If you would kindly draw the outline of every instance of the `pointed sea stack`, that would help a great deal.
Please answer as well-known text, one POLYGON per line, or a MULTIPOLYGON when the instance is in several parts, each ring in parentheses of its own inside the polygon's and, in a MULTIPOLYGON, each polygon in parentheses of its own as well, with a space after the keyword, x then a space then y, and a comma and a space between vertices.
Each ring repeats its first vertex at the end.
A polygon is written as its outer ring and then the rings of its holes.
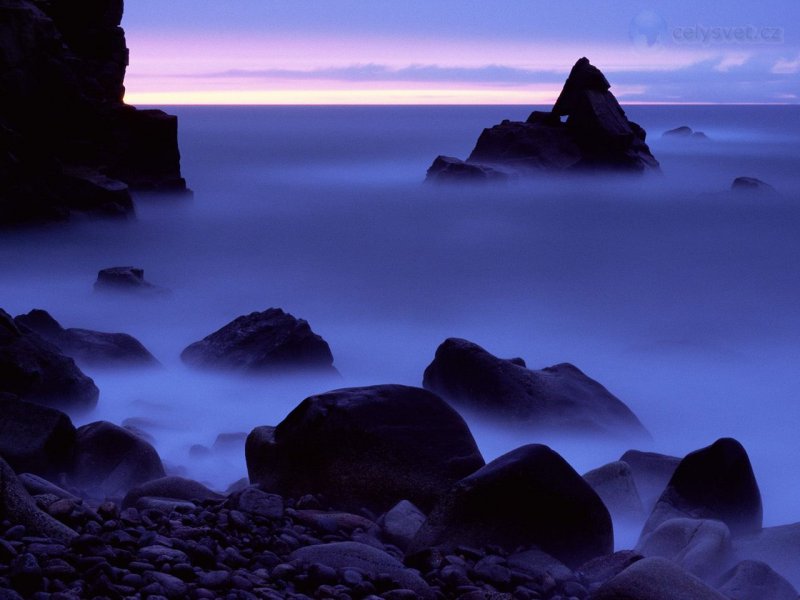
POLYGON ((583 57, 573 67, 555 104, 550 112, 534 111, 525 122, 504 121, 500 124, 484 130, 467 161, 438 157, 427 172, 427 181, 468 181, 498 179, 500 174, 506 178, 521 175, 532 175, 543 172, 604 171, 636 173, 659 170, 659 165, 645 142, 646 132, 637 124, 628 120, 623 110, 610 90, 610 85, 604 74, 583 57))

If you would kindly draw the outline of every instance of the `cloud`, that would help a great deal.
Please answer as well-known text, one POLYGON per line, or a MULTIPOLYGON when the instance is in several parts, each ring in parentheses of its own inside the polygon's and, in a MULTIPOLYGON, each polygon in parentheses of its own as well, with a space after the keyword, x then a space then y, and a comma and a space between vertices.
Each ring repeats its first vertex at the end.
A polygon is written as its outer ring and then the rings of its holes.
POLYGON ((792 60, 789 60, 782 58, 777 61, 772 67, 770 72, 774 74, 795 74, 800 73, 800 54, 792 60))

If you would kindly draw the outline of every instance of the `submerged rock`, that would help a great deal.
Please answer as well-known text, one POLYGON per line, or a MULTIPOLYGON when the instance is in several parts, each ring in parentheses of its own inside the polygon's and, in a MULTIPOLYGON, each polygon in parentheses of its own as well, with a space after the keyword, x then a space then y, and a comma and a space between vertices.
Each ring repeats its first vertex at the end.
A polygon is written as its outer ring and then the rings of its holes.
POLYGON ((120 266, 102 269, 98 273, 97 279, 94 285, 94 290, 100 292, 119 292, 156 294, 162 294, 168 292, 167 289, 157 286, 145 280, 143 269, 129 266, 120 266))
POLYGON ((704 133, 700 131, 693 131, 689 126, 681 126, 667 131, 662 134, 662 137, 667 138, 685 138, 697 140, 707 140, 708 136, 704 133))
POLYGON ((466 423, 448 404, 434 394, 421 389, 396 385, 342 389, 307 398, 276 427, 258 427, 250 433, 245 447, 249 479, 266 490, 297 497, 309 493, 323 494, 327 502, 338 509, 358 511, 363 506, 378 512, 386 511, 401 500, 408 500, 424 510, 430 508, 436 499, 458 480, 482 467, 484 462, 466 423))
POLYGON ((255 312, 239 317, 224 327, 187 347, 181 354, 181 359, 186 363, 195 367, 244 371, 250 373, 271 374, 295 370, 312 370, 330 374, 338 373, 333 366, 333 357, 327 342, 311 330, 307 321, 298 319, 278 308, 271 308, 261 312, 255 312))
POLYGON ((578 60, 571 70, 560 95, 551 112, 534 111, 526 122, 505 121, 483 131, 466 162, 443 156, 437 157, 428 172, 427 181, 460 181, 496 179, 495 173, 530 174, 545 172, 595 171, 599 170, 636 173, 659 170, 659 166, 645 142, 646 132, 638 125, 628 120, 613 94, 609 91, 610 85, 604 75, 584 57, 578 60))
POLYGON ((618 434, 649 437, 645 429, 630 409, 598 382, 590 378, 572 365, 564 363, 539 370, 530 370, 515 361, 498 358, 476 344, 463 339, 451 338, 444 341, 438 348, 434 359, 424 372, 423 386, 455 403, 490 415, 505 418, 514 423, 541 429, 550 428, 560 430, 618 434))
POLYGON ((757 178, 751 177, 738 177, 732 182, 731 191, 739 193, 743 193, 761 195, 776 195, 777 191, 773 186, 757 178))

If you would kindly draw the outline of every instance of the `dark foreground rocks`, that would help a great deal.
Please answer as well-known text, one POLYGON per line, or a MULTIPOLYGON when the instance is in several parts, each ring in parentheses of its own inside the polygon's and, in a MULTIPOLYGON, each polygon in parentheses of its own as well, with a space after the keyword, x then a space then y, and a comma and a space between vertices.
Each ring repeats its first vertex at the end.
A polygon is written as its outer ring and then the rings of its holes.
POLYGON ((549 172, 604 171, 635 173, 659 170, 659 166, 645 142, 646 132, 638 125, 628 120, 623 110, 610 90, 610 85, 604 75, 584 57, 578 60, 573 67, 558 99, 550 112, 534 111, 526 122, 504 121, 500 124, 484 130, 467 160, 461 161, 452 157, 438 156, 427 172, 427 181, 455 181, 472 182, 549 172))
POLYGON ((157 110, 139 111, 123 103, 125 70, 128 63, 128 51, 123 30, 119 27, 123 10, 123 0, 105 0, 77 5, 66 0, 7 0, 0 4, 0 91, 0 225, 65 219, 74 211, 106 215, 126 215, 134 210, 129 188, 184 191, 186 185, 180 173, 176 118, 157 110))
POLYGON ((136 338, 124 333, 109 333, 77 328, 63 328, 46 310, 34 309, 28 313, 15 317, 15 323, 21 328, 25 328, 36 333, 57 347, 65 354, 83 365, 111 367, 152 367, 160 364, 154 357, 136 338))
POLYGON ((308 370, 331 374, 337 373, 333 365, 333 357, 327 342, 311 330, 307 321, 298 319, 278 308, 271 308, 261 312, 255 312, 240 317, 201 340, 190 345, 182 352, 181 357, 185 363, 200 368, 236 370, 254 374, 270 374, 298 370, 308 370))
POLYGON ((423 387, 441 395, 455 404, 536 429, 549 429, 632 436, 647 438, 648 434, 633 412, 603 386, 572 365, 564 363, 538 370, 528 369, 517 360, 505 360, 491 354, 478 345, 463 339, 449 338, 440 345, 432 362, 424 372, 423 387))
POLYGON ((55 346, 32 331, 20 329, 9 314, 0 309, 0 393, 10 394, 21 399, 46 405, 69 411, 88 411, 96 405, 99 395, 99 391, 92 379, 85 375, 76 365, 72 358, 67 357, 55 346))
POLYGON ((343 389, 307 398, 276 427, 258 427, 251 432, 246 443, 247 466, 251 482, 260 484, 265 490, 291 495, 309 492, 323 494, 328 501, 337 507, 354 510, 364 507, 383 512, 401 500, 409 500, 424 510, 429 509, 437 498, 459 480, 482 467, 484 462, 466 423, 446 402, 428 391, 399 385, 384 385, 371 387, 343 389))

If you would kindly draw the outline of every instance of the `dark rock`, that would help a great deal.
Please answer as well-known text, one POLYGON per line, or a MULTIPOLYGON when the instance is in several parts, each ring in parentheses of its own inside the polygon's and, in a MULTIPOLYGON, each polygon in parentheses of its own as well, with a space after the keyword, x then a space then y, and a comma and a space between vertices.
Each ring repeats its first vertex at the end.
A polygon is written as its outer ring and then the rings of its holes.
POLYGON ((256 312, 239 317, 224 327, 186 348, 181 355, 183 361, 195 367, 237 370, 253 373, 273 373, 299 369, 319 371, 325 373, 336 373, 331 352, 327 342, 312 331, 307 321, 295 317, 277 308, 270 308, 263 312, 256 312))
MULTIPOLYGON (((54 541, 67 543, 77 536, 76 532, 39 509, 30 495, 19 481, 16 475, 8 464, 0 457, 0 514, 5 519, 24 527, 27 532, 43 536, 54 541)), ((5 538, 14 539, 8 530, 5 538)))
POLYGON ((65 410, 76 411, 88 411, 96 405, 99 392, 93 381, 81 372, 72 359, 61 353, 59 349, 33 332, 21 330, 8 313, 0 309, 0 393, 13 394, 21 399, 65 410))
POLYGON ((438 347, 434 360, 425 370, 423 382, 424 387, 437 393, 457 404, 532 427, 600 433, 620 433, 647 437, 647 432, 630 409, 599 383, 587 376, 574 366, 565 363, 538 370, 530 370, 513 362, 495 357, 478 345, 463 339, 449 338, 438 347))
POLYGON ((686 572, 671 561, 661 558, 646 558, 636 562, 603 585, 591 596, 591 600, 729 600, 705 584, 698 578, 686 572))
POLYGON ((70 478, 74 485, 81 488, 96 487, 107 497, 121 497, 131 489, 148 481, 165 477, 164 468, 156 451, 151 445, 125 429, 105 421, 99 421, 80 427, 77 431, 77 441, 74 464, 70 478))
POLYGON ((97 366, 155 366, 159 364, 150 352, 137 340, 128 334, 120 333, 108 333, 76 328, 64 329, 47 311, 35 309, 24 315, 17 316, 14 321, 21 329, 26 328, 36 333, 59 348, 62 352, 82 364, 97 366))
POLYGON ((539 577, 543 572, 549 575, 556 581, 562 581, 570 579, 574 577, 573 571, 557 559, 537 548, 530 549, 512 554, 508 557, 507 562, 508 567, 514 571, 519 572, 531 577, 539 577))
POLYGON ((407 499, 425 510, 456 481, 483 466, 484 462, 466 423, 448 404, 433 394, 421 389, 396 385, 384 385, 371 387, 342 389, 307 398, 275 428, 256 428, 247 439, 246 456, 250 480, 264 489, 295 497, 308 493, 322 494, 336 508, 356 511, 365 506, 377 512, 385 511, 402 499, 407 499))
POLYGON ((696 131, 691 134, 691 139, 701 141, 708 140, 709 138, 704 132, 698 131, 696 131))
POLYGON ((659 166, 645 142, 646 134, 640 126, 628 120, 613 94, 609 91, 610 85, 603 74, 585 58, 581 58, 574 65, 558 99, 550 113, 534 111, 525 123, 507 121, 483 131, 465 164, 451 157, 438 157, 428 172, 427 181, 470 180, 482 181, 493 177, 493 172, 513 174, 528 174, 582 170, 606 170, 639 173, 646 171, 657 171, 659 166), (567 117, 563 123, 561 117, 567 117))
POLYGON ((771 527, 767 527, 754 534, 734 539, 734 551, 739 558, 760 561, 766 563, 789 581, 796 587, 800 586, 800 523, 771 527))
POLYGON ((651 452, 644 452, 636 450, 629 450, 623 454, 619 460, 629 465, 638 491, 645 510, 649 513, 654 507, 656 502, 663 492, 681 460, 680 458, 651 452))
POLYGON ((0 51, 0 165, 0 224, 64 219, 73 211, 86 211, 97 214, 116 215, 133 212, 129 187, 183 191, 186 185, 180 175, 176 119, 159 111, 139 111, 123 104, 123 81, 129 56, 124 33, 119 26, 122 15, 122 0, 106 0, 76 5, 60 0, 49 1, 17 0, 0 5, 2 32, 0 51))
POLYGON ((737 177, 733 182, 731 186, 731 190, 738 193, 742 193, 758 195, 776 195, 777 191, 773 186, 759 179, 752 177, 737 177))
POLYGON ((294 551, 291 555, 291 560, 298 560, 308 564, 317 563, 336 569, 357 569, 371 578, 376 579, 380 576, 387 576, 404 588, 412 590, 416 593, 418 598, 431 599, 435 597, 434 592, 415 570, 406 568, 400 561, 386 553, 371 546, 355 542, 335 542, 331 543, 309 546, 294 551))
POLYGON ((623 550, 604 556, 593 559, 584 564, 579 568, 579 572, 584 580, 592 586, 596 587, 614 577, 626 569, 634 563, 644 558, 639 554, 630 550, 623 550))
POLYGON ((730 438, 722 438, 710 446, 690 453, 681 461, 643 528, 642 539, 662 523, 672 518, 713 519, 723 521, 734 536, 758 531, 762 524, 762 506, 760 492, 747 453, 738 441, 730 438))
POLYGON ((747 560, 741 562, 721 577, 717 590, 731 599, 740 600, 798 600, 798 591, 787 581, 766 564, 762 562, 747 560))
POLYGON ((211 490, 199 482, 175 476, 168 476, 147 481, 129 490, 122 502, 123 509, 133 505, 142 497, 152 497, 178 500, 193 501, 222 500, 224 496, 211 490))
POLYGON ((144 279, 144 270, 140 268, 124 266, 101 269, 98 273, 97 279, 94 285, 94 290, 100 292, 122 292, 131 293, 162 294, 168 291, 164 288, 155 285, 149 282, 144 279))
POLYGON ((228 504, 232 507, 249 514, 268 519, 278 519, 284 516, 284 504, 281 496, 267 493, 253 486, 249 486, 238 492, 233 493, 229 499, 228 504))
POLYGON ((65 414, 55 409, 24 401, 0 399, 0 454, 17 473, 26 472, 53 477, 69 467, 76 441, 76 431, 69 417, 65 414))
POLYGON ((616 461, 590 471, 583 475, 584 478, 605 504, 615 521, 632 522, 641 523, 645 515, 643 507, 633 476, 630 466, 623 462, 616 461))
POLYGON ((643 556, 668 558, 689 572, 707 581, 712 580, 730 566, 732 555, 731 535, 727 526, 720 521, 679 518, 669 520, 661 524, 638 543, 635 550, 643 556))
POLYGON ((237 432, 235 433, 220 433, 216 438, 212 446, 213 450, 218 451, 234 450, 239 451, 243 450, 248 434, 244 432, 237 432))
POLYGON ((408 547, 415 536, 426 519, 426 516, 415 506, 410 502, 406 500, 402 500, 386 513, 381 520, 383 531, 388 541, 395 545, 403 551, 408 547))
POLYGON ((47 480, 32 473, 23 473, 18 476, 19 481, 32 496, 45 494, 54 496, 58 498, 72 500, 78 500, 77 496, 59 487, 47 480))
POLYGON ((681 126, 667 131, 662 134, 662 137, 675 137, 686 138, 690 137, 694 133, 691 127, 685 126, 681 126))
POLYGON ((563 458, 546 446, 533 444, 524 446, 502 456, 459 482, 444 495, 416 536, 410 551, 417 552, 430 547, 454 548, 460 545, 475 547, 493 545, 511 553, 520 547, 536 546, 569 566, 574 567, 594 557, 611 553, 613 549, 613 533, 610 515, 600 499, 590 487, 563 458))
POLYGON ((350 513, 330 511, 314 510, 291 510, 286 512, 295 522, 310 526, 319 531, 326 531, 330 533, 345 532, 349 534, 358 529, 365 531, 374 531, 376 527, 374 522, 364 517, 350 513))

